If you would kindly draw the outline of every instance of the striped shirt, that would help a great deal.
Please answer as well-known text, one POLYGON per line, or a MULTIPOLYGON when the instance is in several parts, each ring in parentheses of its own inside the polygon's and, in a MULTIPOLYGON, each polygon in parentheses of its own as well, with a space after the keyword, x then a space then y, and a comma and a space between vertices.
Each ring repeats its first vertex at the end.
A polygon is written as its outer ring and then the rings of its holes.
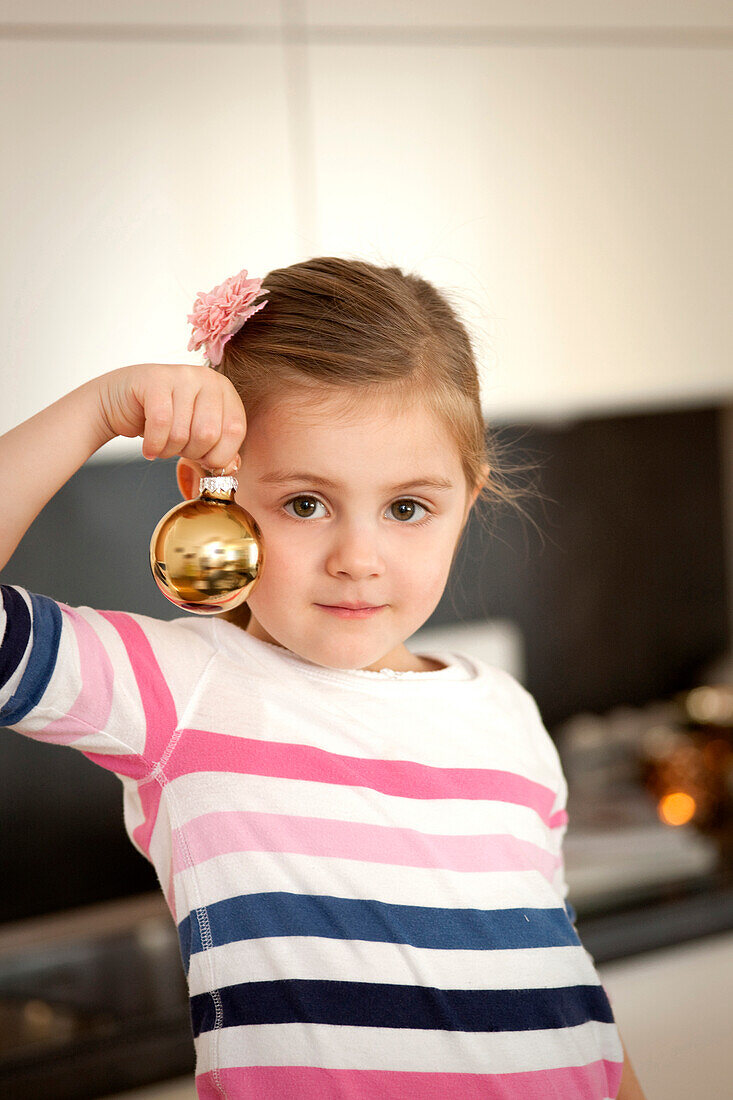
POLYGON ((624 1056, 608 1000, 590 957, 578 940, 564 879, 561 842, 566 828, 566 786, 557 753, 531 695, 508 673, 465 654, 430 652, 446 667, 428 672, 345 670, 320 667, 216 617, 163 621, 141 615, 68 606, 16 586, 0 586, 0 723, 35 739, 71 746, 121 778, 127 833, 155 868, 176 926, 189 985, 198 1095, 206 1100, 251 1097, 261 1100, 435 1100, 439 1097, 535 1100, 611 1100, 618 1092, 624 1056))

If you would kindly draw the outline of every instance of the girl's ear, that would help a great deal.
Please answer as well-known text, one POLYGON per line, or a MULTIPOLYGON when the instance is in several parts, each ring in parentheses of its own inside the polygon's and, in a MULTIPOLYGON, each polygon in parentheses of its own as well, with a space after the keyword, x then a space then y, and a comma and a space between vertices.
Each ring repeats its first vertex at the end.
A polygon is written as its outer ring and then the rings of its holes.
POLYGON ((484 464, 482 467, 482 480, 477 484, 475 486, 469 495, 469 503, 467 511, 469 511, 475 502, 482 488, 486 485, 490 472, 490 468, 488 464, 484 464))
POLYGON ((468 519, 470 512, 476 501, 481 490, 486 483, 490 472, 490 467, 485 463, 482 468, 482 479, 467 495, 467 500, 461 528, 461 533, 468 519))
POLYGON ((176 469, 176 476, 179 489, 184 499, 192 499, 198 496, 199 482, 204 475, 203 469, 194 461, 181 457, 178 461, 176 469))

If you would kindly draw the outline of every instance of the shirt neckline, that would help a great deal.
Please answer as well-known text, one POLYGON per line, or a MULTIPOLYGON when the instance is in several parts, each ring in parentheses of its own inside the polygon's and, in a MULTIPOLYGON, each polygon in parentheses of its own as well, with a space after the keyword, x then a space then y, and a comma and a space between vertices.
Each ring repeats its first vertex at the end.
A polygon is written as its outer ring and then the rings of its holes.
POLYGON ((283 647, 255 637, 236 625, 225 620, 213 619, 212 624, 217 641, 225 648, 244 648, 261 657, 282 659, 303 675, 314 679, 353 686, 382 685, 454 682, 468 684, 475 684, 482 679, 482 669, 476 659, 466 654, 440 649, 421 650, 416 656, 437 660, 443 663, 445 667, 431 670, 391 670, 341 669, 318 665, 283 647))

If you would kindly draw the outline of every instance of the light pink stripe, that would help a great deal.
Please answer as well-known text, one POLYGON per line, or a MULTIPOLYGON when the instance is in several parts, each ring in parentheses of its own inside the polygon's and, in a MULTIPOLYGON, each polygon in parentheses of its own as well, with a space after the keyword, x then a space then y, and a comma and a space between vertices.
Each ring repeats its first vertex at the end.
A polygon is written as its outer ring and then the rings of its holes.
POLYGON ((490 800, 523 805, 536 811, 545 823, 549 821, 556 793, 545 786, 511 772, 479 768, 443 768, 402 760, 363 758, 332 753, 309 745, 245 738, 201 730, 189 729, 182 732, 181 739, 166 771, 169 779, 202 771, 218 771, 243 774, 253 774, 369 788, 400 797, 428 799, 490 800))
POLYGON ((49 723, 39 731, 45 741, 60 744, 71 744, 83 736, 87 736, 90 730, 99 731, 106 727, 111 711, 114 674, 110 658, 98 636, 86 619, 74 609, 60 602, 59 606, 71 623, 77 642, 79 656, 81 687, 74 702, 65 715, 49 723), (80 720, 86 728, 80 732, 80 720))
POLYGON ((565 809, 558 811, 551 816, 548 823, 551 828, 555 828, 568 824, 568 815, 565 809))
POLYGON ((259 1066, 221 1069, 216 1072, 222 1088, 215 1083, 213 1071, 196 1076, 198 1100, 222 1100, 222 1094, 231 1100, 254 1096, 259 1100, 406 1100, 563 1100, 602 1100, 616 1097, 620 1086, 622 1063, 601 1060, 584 1066, 504 1074, 434 1073, 380 1070, 359 1070, 285 1066, 259 1066))
POLYGON ((247 851, 268 851, 343 858, 366 862, 417 867, 437 867, 460 871, 500 871, 537 870, 550 882, 559 863, 558 858, 533 843, 505 834, 470 835, 430 834, 410 829, 314 817, 242 811, 221 811, 200 816, 174 832, 174 860, 176 873, 188 866, 188 851, 195 865, 225 853, 247 851))

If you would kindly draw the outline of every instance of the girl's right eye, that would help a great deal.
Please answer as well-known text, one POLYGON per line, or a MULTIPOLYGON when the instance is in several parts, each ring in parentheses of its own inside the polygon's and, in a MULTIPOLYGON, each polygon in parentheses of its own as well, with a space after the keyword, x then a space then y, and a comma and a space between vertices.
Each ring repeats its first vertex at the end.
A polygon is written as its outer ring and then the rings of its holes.
MULTIPOLYGON (((314 513, 314 506, 319 505, 325 507, 322 502, 311 496, 296 496, 298 497, 292 498, 282 506, 287 509, 289 505, 295 506, 295 518, 302 519, 307 519, 312 517, 314 513), (306 507, 301 511, 301 507, 305 503, 306 507)), ((294 513, 287 513, 291 515, 294 513)))

